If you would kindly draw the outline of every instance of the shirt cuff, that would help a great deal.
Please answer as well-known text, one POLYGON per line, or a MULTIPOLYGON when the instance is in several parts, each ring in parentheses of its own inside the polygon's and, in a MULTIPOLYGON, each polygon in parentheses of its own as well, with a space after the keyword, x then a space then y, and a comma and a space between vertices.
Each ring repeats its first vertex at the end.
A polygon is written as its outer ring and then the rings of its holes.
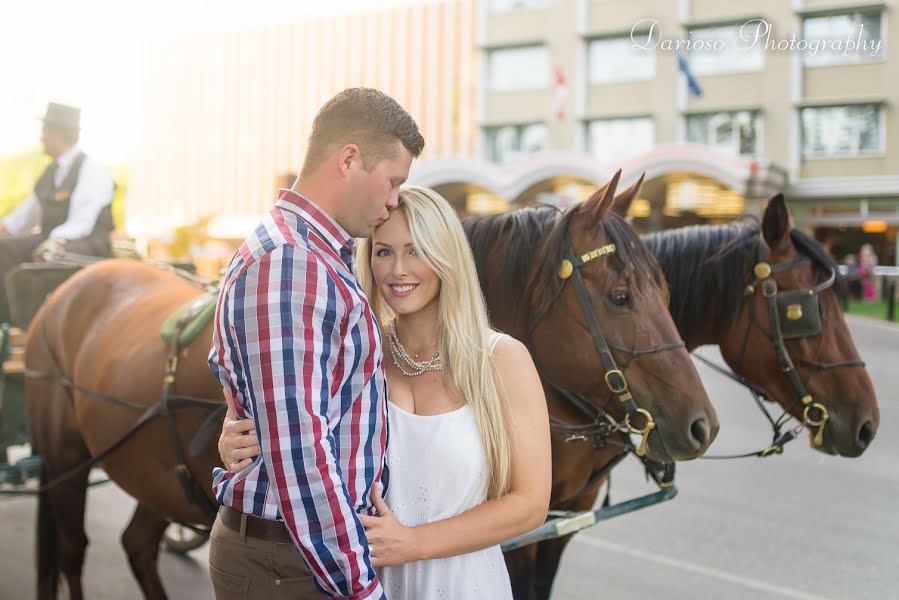
POLYGON ((334 600, 387 600, 386 596, 380 583, 378 578, 376 576, 364 590, 351 596, 334 596, 334 600))

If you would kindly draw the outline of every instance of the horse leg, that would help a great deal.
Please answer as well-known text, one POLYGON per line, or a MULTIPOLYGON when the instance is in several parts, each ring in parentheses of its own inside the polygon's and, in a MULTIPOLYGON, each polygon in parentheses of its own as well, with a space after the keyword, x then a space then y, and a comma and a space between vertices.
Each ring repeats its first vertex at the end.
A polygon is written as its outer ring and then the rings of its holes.
POLYGON ((514 600, 536 600, 535 573, 537 554, 537 544, 533 544, 512 550, 507 551, 504 556, 510 579, 514 600))
POLYGON ((131 569, 141 588, 145 597, 149 600, 163 600, 167 597, 158 571, 158 556, 160 543, 169 522, 143 504, 138 503, 131 520, 122 535, 121 542, 128 556, 131 569))
MULTIPOLYGON (((535 577, 536 600, 547 600, 551 597, 552 587, 558 571, 564 549, 574 536, 569 535, 558 538, 537 543, 537 554, 535 562, 535 577)), ((592 509, 598 495, 598 487, 593 487, 581 495, 552 508, 556 510, 578 512, 592 509)))

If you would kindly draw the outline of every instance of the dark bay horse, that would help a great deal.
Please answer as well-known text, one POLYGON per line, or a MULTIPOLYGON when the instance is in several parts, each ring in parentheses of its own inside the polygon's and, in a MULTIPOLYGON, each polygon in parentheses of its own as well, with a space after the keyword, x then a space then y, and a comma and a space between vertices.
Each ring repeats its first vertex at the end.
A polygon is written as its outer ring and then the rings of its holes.
MULTIPOLYGON (((647 456, 662 461, 689 459, 702 455, 717 433, 718 419, 665 308, 667 300, 664 280, 655 260, 629 226, 611 211, 618 176, 580 207, 562 214, 549 210, 526 210, 503 219, 489 218, 469 224, 469 233, 479 266, 492 265, 484 283, 490 312, 499 327, 525 337, 530 316, 541 315, 532 332, 533 349, 543 374, 558 387, 582 394, 621 422, 627 415, 628 399, 652 418, 653 428, 645 421, 647 456), (570 245, 577 257, 568 278, 582 281, 592 309, 602 320, 601 332, 624 375, 609 375, 586 324, 588 315, 558 271, 570 245), (625 378, 630 387, 613 395, 607 387, 625 378)), ((158 336, 162 322, 181 305, 204 292, 166 271, 133 261, 108 260, 83 270, 57 289, 33 320, 26 356, 28 368, 45 373, 52 370, 51 352, 60 371, 77 385, 142 407, 152 405, 160 396, 168 349, 158 336)), ((109 476, 139 503, 122 539, 133 571, 146 598, 165 598, 157 566, 159 542, 169 520, 209 526, 212 518, 183 494, 178 478, 177 460, 164 419, 156 419, 102 463, 109 476)), ((27 388, 34 451, 43 457, 41 484, 47 483, 118 440, 142 414, 133 407, 113 405, 76 390, 72 395, 51 379, 30 379, 27 388)), ((72 598, 83 598, 81 579, 87 539, 84 527, 86 473, 40 495, 38 510, 38 597, 55 599, 60 571, 66 577, 72 598)), ((211 324, 192 343, 180 351, 173 393, 222 400, 221 387, 206 366, 211 324)), ((592 445, 554 447, 554 493, 562 498, 576 495, 594 468, 580 457, 584 450, 593 459, 592 445)), ((220 462, 213 444, 187 464, 211 501, 211 469, 220 462)), ((178 414, 179 437, 186 446, 208 414, 203 410, 178 414)), ((553 414, 574 424, 582 417, 553 393, 549 399, 553 414)))
MULTIPOLYGON (((778 271, 772 273, 778 292, 818 299, 796 303, 820 313, 820 333, 784 340, 784 345, 809 396, 828 411, 823 428, 810 426, 809 443, 815 450, 850 457, 860 456, 872 441, 879 423, 879 412, 872 383, 860 360, 842 313, 838 296, 842 289, 838 275, 834 285, 824 287, 831 273, 837 273, 834 261, 816 241, 791 226, 791 219, 782 196, 775 196, 766 207, 761 223, 748 221, 716 226, 692 226, 641 236, 660 264, 670 289, 670 312, 689 351, 703 345, 718 345, 728 365, 802 423, 806 421, 805 406, 795 386, 782 367, 774 346, 768 301, 754 271, 761 255, 767 254, 766 263, 778 271), (819 430, 821 434, 819 445, 814 442, 819 430), (809 294, 816 286, 824 288, 809 294)), ((571 537, 537 543, 536 598, 548 599, 563 551, 571 537)), ((603 482, 599 482, 566 504, 568 510, 585 510, 594 506, 603 482)), ((624 217, 637 193, 619 195, 613 209, 624 217)), ((811 423, 822 422, 819 409, 811 412, 811 423)), ((590 463, 591 457, 583 456, 584 463, 590 463)), ((632 187, 639 189, 643 178, 632 187)))
MULTIPOLYGON (((590 310, 607 333, 618 360, 627 366, 627 379, 634 397, 656 417, 658 437, 650 435, 650 457, 664 462, 693 459, 703 454, 718 430, 717 416, 708 404, 686 349, 658 352, 647 351, 680 339, 669 313, 666 284, 655 258, 625 221, 611 211, 618 175, 585 203, 562 212, 550 208, 524 209, 503 215, 470 219, 464 222, 494 326, 528 344, 543 381, 551 416, 572 423, 585 424, 583 415, 562 392, 573 391, 620 417, 621 408, 612 401, 592 344, 589 322, 574 286, 559 276, 559 266, 565 258, 568 237, 576 255, 588 254, 598 245, 613 243, 618 251, 606 260, 583 267, 583 276, 589 286, 590 310), (553 318, 543 326, 539 324, 542 314, 553 318)), ((551 502, 552 510, 585 510, 592 507, 604 471, 621 452, 620 447, 608 446, 597 451, 591 443, 573 445, 565 442, 565 436, 552 436, 553 479, 551 502)), ((505 553, 515 596, 519 600, 548 596, 553 578, 536 567, 547 561, 538 555, 541 543, 505 553)), ((622 193, 618 202, 629 203, 639 192, 639 184, 622 193)))

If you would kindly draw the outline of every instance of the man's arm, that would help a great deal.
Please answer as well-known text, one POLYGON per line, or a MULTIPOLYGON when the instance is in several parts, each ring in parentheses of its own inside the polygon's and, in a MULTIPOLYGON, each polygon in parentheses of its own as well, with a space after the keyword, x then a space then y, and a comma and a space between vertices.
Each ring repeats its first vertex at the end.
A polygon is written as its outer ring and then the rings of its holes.
POLYGON ((112 177, 102 165, 89 158, 82 164, 77 184, 71 193, 69 213, 66 222, 53 229, 49 234, 50 239, 65 239, 70 240, 82 238, 89 236, 93 230, 101 210, 112 201, 114 190, 114 182, 112 177))
POLYGON ((0 235, 25 235, 40 222, 40 206, 37 197, 32 193, 9 214, 2 221, 2 231, 0 235))
POLYGON ((332 378, 343 344, 339 326, 345 311, 334 283, 319 260, 302 249, 286 245, 261 258, 235 281, 230 335, 243 355, 243 385, 231 386, 234 398, 255 416, 264 465, 281 514, 297 546, 323 590, 334 598, 383 599, 383 592, 371 564, 365 534, 340 475, 331 423, 340 418, 340 406, 332 396, 332 378))

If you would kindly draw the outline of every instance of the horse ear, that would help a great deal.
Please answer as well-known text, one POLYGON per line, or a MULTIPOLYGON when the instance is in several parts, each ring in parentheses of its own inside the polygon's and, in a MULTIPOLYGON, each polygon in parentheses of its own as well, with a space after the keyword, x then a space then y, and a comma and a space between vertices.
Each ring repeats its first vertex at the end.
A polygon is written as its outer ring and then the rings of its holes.
POLYGON ((643 172, 637 182, 615 197, 612 210, 622 218, 626 218, 633 202, 640 195, 645 176, 643 172))
POLYGON ((587 200, 583 204, 581 209, 593 223, 603 220, 609 213, 615 200, 615 193, 621 174, 620 168, 615 174, 610 181, 600 188, 587 200))
POLYGON ((793 223, 792 218, 787 208, 783 194, 778 194, 770 199, 764 213, 762 221, 762 233, 765 241, 772 250, 776 249, 782 245, 785 241, 789 241, 789 233, 793 223))

